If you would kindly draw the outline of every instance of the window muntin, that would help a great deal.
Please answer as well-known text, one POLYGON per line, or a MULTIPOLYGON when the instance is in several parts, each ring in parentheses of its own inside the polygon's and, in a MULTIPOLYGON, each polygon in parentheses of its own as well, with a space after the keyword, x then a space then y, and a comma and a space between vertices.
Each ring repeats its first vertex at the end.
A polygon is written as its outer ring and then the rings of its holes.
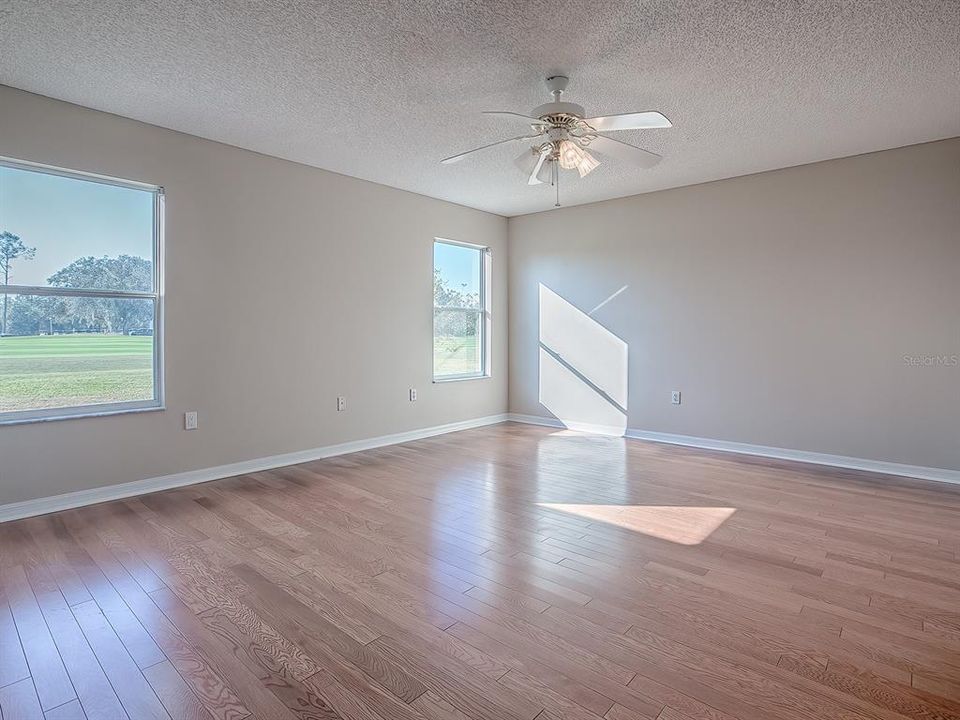
POLYGON ((0 422, 17 422, 155 408, 162 406, 160 252, 163 195, 161 188, 13 161, 0 160, 0 422))
POLYGON ((489 249, 443 240, 436 240, 434 244, 434 317, 433 350, 434 380, 450 380, 482 377, 488 374, 487 341, 489 324, 488 293, 488 281, 489 249))

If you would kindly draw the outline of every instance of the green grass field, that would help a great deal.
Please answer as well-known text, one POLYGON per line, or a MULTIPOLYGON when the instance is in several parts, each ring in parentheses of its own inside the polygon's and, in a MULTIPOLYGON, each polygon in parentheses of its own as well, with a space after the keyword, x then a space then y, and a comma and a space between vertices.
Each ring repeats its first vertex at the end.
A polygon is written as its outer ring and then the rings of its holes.
MULTIPOLYGON (((152 354, 153 337, 109 335, 78 334, 66 335, 11 337, 0 338, 0 412, 144 400, 153 398, 152 354)), ((445 337, 436 339, 434 347, 435 371, 437 375, 476 373, 480 367, 476 337, 445 337)))
POLYGON ((470 336, 465 337, 439 337, 434 339, 434 376, 475 373, 481 368, 478 347, 477 338, 470 336))
POLYGON ((0 338, 0 412, 143 400, 153 398, 153 380, 152 367, 153 337, 79 334, 71 335, 9 337, 0 338))

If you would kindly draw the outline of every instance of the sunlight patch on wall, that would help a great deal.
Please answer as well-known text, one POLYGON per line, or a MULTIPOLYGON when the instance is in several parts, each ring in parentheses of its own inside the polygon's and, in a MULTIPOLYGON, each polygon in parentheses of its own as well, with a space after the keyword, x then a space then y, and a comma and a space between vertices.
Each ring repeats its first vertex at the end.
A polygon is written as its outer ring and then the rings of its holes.
POLYGON ((627 401, 628 345, 596 321, 541 283, 539 289, 539 340, 539 399, 541 404, 569 428, 622 436, 627 426, 627 401))
POLYGON ((582 504, 537 503, 542 507, 609 524, 682 545, 697 545, 705 540, 736 512, 736 508, 722 507, 706 507, 582 504))

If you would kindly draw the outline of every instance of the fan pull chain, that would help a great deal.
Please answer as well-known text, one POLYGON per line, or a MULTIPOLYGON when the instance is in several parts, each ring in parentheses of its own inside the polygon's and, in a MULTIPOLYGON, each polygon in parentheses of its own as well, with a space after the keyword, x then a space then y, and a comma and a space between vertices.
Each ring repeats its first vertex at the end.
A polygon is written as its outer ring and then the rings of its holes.
POLYGON ((556 190, 556 198, 555 207, 560 207, 559 194, 559 176, 560 178, 559 169, 559 165, 555 161, 554 166, 554 171, 556 175, 556 180, 555 184, 556 190))

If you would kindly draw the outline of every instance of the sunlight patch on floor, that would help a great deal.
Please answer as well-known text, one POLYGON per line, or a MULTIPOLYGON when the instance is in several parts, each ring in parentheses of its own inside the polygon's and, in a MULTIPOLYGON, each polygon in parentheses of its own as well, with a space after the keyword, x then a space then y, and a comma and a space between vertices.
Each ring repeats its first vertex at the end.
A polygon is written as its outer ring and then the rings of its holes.
POLYGON ((704 507, 584 504, 538 503, 538 506, 571 514, 584 518, 610 524, 657 538, 684 545, 697 545, 705 540, 736 512, 736 508, 724 507, 704 507))

